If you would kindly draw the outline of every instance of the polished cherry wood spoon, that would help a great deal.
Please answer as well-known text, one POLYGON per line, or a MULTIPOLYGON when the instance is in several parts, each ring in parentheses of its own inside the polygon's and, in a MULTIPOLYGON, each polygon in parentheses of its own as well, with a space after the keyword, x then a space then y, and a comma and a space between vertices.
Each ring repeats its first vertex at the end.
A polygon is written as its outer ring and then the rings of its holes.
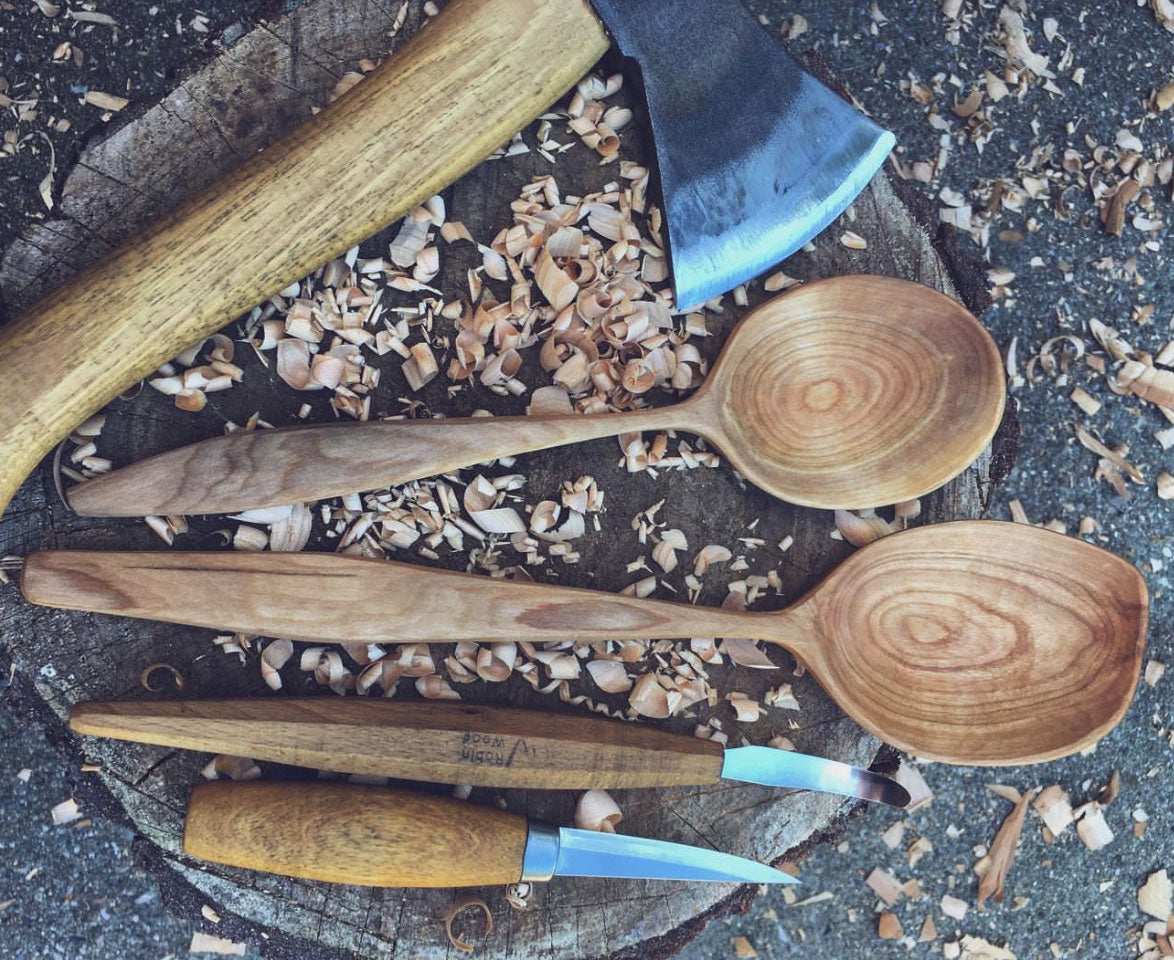
POLYGON ((1144 647, 1148 610, 1146 582, 1130 564, 1098 547, 1039 528, 993 521, 963 521, 917 528, 882 539, 853 555, 804 598, 782 612, 747 613, 641 599, 566 587, 491 578, 380 560, 321 554, 44 551, 27 557, 21 578, 24 595, 35 603, 316 642, 490 641, 704 637, 754 638, 781 645, 804 661, 846 713, 883 740, 920 756, 947 762, 990 765, 1028 763, 1064 756, 1093 744, 1118 722, 1133 697, 1144 647))
POLYGON ((302 426, 220 436, 156 456, 70 489, 69 504, 83 516, 122 516, 217 513, 307 501, 401 483, 504 456, 635 431, 677 429, 703 435, 750 481, 783 500, 820 508, 865 508, 911 499, 935 489, 965 469, 990 441, 1000 420, 1005 398, 1003 370, 996 346, 983 326, 961 305, 929 287, 884 276, 844 276, 806 284, 755 309, 735 329, 706 382, 688 400, 669 406, 619 414, 410 420, 302 426))

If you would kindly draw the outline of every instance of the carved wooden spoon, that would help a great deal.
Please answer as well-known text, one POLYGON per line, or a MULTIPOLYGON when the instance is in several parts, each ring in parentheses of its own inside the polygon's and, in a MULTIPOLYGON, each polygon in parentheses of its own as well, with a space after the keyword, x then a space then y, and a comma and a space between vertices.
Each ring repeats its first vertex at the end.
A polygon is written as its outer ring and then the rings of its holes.
POLYGON ((935 489, 965 469, 989 442, 1000 420, 1005 397, 1002 368, 996 346, 982 325, 963 306, 929 287, 884 276, 844 276, 804 285, 755 309, 737 327, 704 385, 685 401, 669 406, 620 414, 412 420, 303 426, 220 436, 153 457, 70 489, 70 506, 85 516, 121 516, 218 513, 313 500, 432 476, 494 458, 629 432, 677 428, 707 437, 754 484, 787 501, 822 508, 867 508, 911 499, 935 489))
POLYGON ((861 725, 897 747, 928 758, 955 763, 993 765, 1037 762, 1066 755, 1093 744, 1120 720, 1135 690, 1146 633, 1148 605, 1146 583, 1132 565, 1100 548, 1037 527, 989 521, 964 521, 917 528, 882 539, 850 557, 814 590, 786 610, 766 614, 726 611, 543 584, 509 581, 379 560, 320 554, 45 551, 25 560, 21 589, 35 603, 302 640, 357 643, 444 640, 504 640, 744 637, 780 644, 806 662, 834 699, 861 725))

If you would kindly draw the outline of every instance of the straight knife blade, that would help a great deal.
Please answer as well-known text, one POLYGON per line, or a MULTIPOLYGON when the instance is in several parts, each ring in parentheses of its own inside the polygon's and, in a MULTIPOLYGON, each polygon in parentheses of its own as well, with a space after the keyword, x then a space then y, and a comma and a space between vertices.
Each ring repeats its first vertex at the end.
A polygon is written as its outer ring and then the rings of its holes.
POLYGON ((558 847, 553 874, 559 876, 778 884, 793 884, 799 882, 788 874, 753 860, 714 850, 647 838, 560 827, 558 831, 558 847))
POLYGON ((901 808, 908 805, 910 798, 908 791, 893 779, 839 762, 804 754, 762 746, 745 746, 725 750, 721 778, 771 786, 788 787, 818 791, 882 803, 901 808))

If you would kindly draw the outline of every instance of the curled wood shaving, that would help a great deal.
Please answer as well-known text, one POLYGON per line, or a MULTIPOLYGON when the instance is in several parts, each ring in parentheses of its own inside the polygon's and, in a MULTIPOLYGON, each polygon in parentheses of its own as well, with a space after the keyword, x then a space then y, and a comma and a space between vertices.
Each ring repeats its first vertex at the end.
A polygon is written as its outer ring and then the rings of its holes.
POLYGON ((1135 360, 1126 360, 1116 375, 1117 385, 1143 400, 1167 407, 1174 407, 1174 371, 1164 370, 1149 366, 1135 360))
POLYGON ((237 756, 219 755, 201 769, 201 776, 208 780, 217 780, 223 775, 235 781, 245 781, 259 779, 262 773, 256 762, 251 759, 237 756))
POLYGON ((140 677, 140 683, 147 690, 151 692, 160 692, 163 688, 152 684, 152 675, 159 670, 165 670, 170 674, 176 691, 183 691, 185 684, 185 680, 181 672, 171 664, 163 662, 158 662, 149 665, 142 670, 140 677))
POLYGON ((1075 431, 1076 437, 1083 446, 1099 455, 1125 473, 1132 480, 1137 483, 1144 483, 1144 478, 1138 469, 1131 464, 1119 453, 1107 447, 1093 436, 1087 429, 1080 425, 1075 425, 1075 431))
POLYGON ((756 641, 739 638, 727 638, 720 641, 720 652, 730 657, 732 661, 740 666, 758 669, 778 669, 777 665, 772 662, 756 641))
POLYGON ((458 937, 454 932, 454 922, 459 915, 470 910, 480 910, 485 919, 485 928, 482 937, 487 938, 492 933, 494 926, 492 914, 485 901, 475 896, 466 896, 456 901, 448 910, 445 915, 445 930, 450 943, 461 952, 471 953, 475 951, 475 946, 471 943, 458 937))
POLYGON ((582 794, 577 804, 573 824, 580 829, 611 833, 615 833, 615 827, 623 818, 623 813, 608 792, 604 790, 594 789, 582 794))
POLYGON ((267 645, 261 655, 260 662, 260 669, 262 677, 268 687, 272 690, 279 690, 283 687, 279 671, 286 664, 293 654, 293 647, 292 642, 286 639, 277 639, 267 645))
POLYGON ((842 537, 854 546, 861 547, 897 531, 897 526, 868 511, 859 515, 843 510, 835 510, 835 525, 842 537))
POLYGON ((998 830, 983 861, 985 865, 980 876, 977 901, 979 907, 992 895, 995 901, 1001 903, 1005 894, 1005 880, 1013 862, 1028 804, 1036 792, 1032 790, 1023 794, 1014 805, 1013 809, 998 830))
POLYGON ((506 887, 505 897, 511 908, 518 910, 527 910, 531 905, 530 901, 536 885, 529 882, 519 882, 506 887))

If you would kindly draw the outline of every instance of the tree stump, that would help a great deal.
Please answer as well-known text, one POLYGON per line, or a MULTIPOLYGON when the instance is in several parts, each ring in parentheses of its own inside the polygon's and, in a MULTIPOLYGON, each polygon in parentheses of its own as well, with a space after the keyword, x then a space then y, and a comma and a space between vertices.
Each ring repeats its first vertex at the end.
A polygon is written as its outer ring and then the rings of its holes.
MULTIPOLYGON (((2 280, 6 303, 17 309, 301 121, 361 57, 383 56, 398 11, 366 0, 311 0, 276 23, 256 29, 150 109, 87 149, 64 181, 59 219, 36 226, 4 252, 2 280)), ((461 893, 330 886, 204 864, 183 857, 180 846, 185 801, 208 757, 132 744, 87 739, 80 750, 100 765, 87 802, 113 804, 145 839, 142 851, 174 903, 191 917, 206 902, 226 917, 216 933, 256 942, 270 956, 449 957, 442 918, 461 893)), ((651 475, 622 472, 614 440, 517 458, 530 492, 553 497, 562 481, 589 473, 607 495, 601 530, 579 539, 580 565, 540 567, 536 578, 615 591, 633 579, 624 568, 641 550, 628 521, 663 497, 662 515, 685 532, 692 547, 754 535, 767 545, 746 555, 753 574, 778 568, 786 596, 767 598, 756 609, 778 607, 807 591, 851 551, 832 537, 832 514, 787 505, 744 483, 728 466, 651 475), (784 554, 775 545, 789 535, 795 544, 784 554)), ((255 657, 242 667, 210 645, 210 631, 31 607, 9 586, 3 595, 4 642, 19 670, 31 679, 48 723, 60 729, 70 705, 86 699, 152 697, 138 682, 145 665, 170 662, 186 677, 185 697, 274 696, 261 682, 255 657)), ((486 958, 646 957, 670 955, 714 916, 746 906, 756 891, 750 887, 565 879, 541 887, 525 912, 507 906, 502 888, 480 891, 495 916, 495 928, 478 950, 486 958)), ((706 846, 774 862, 811 840, 852 806, 837 797, 723 782, 708 788, 616 791, 625 815, 620 831, 706 846)), ((958 290, 967 268, 930 234, 926 212, 915 215, 883 174, 857 201, 853 211, 782 267, 803 280, 854 272, 890 274, 934 286, 981 310, 981 283, 958 290), (848 228, 869 239, 867 251, 849 250, 837 238, 848 228)), ((166 398, 148 389, 113 403, 98 449, 118 466, 220 432, 226 419, 242 423, 255 411, 274 425, 288 424, 307 394, 296 394, 252 358, 243 381, 195 415, 178 412, 166 398)), ((859 765, 872 763, 880 744, 844 716, 809 675, 793 677, 794 662, 773 647, 774 672, 715 667, 712 681, 721 692, 737 689, 759 699, 768 687, 790 680, 801 711, 774 711, 755 724, 738 725, 724 702, 714 709, 734 744, 785 734, 799 749, 859 765)), ((448 211, 484 243, 511 222, 509 203, 533 176, 553 172, 565 191, 585 193, 612 179, 616 171, 578 144, 553 167, 536 152, 484 163, 446 192, 448 211)), ((37 548, 164 549, 142 522, 77 518, 57 499, 48 463, 28 479, 0 524, 0 554, 24 554, 37 548)), ((1005 466, 988 452, 966 474, 924 499, 920 523, 980 516, 1005 466)), ((560 823, 570 822, 577 797, 573 794, 476 789, 471 799, 560 823)), ((442 376, 419 395, 434 413, 465 416, 478 408, 521 414, 526 399, 500 398, 478 387, 448 398, 442 376)), ((503 684, 471 684, 458 688, 467 701, 516 703, 546 711, 575 710, 515 679, 503 684)), ((462 290, 471 255, 463 245, 446 248, 438 287, 453 296, 462 290)), ((396 364, 386 364, 372 410, 392 412, 409 392, 396 364)), ((196 518, 176 548, 217 549, 222 518, 196 518)), ((704 348, 711 360, 743 310, 726 306, 704 348)), ((638 124, 624 132, 624 156, 650 163, 651 146, 638 124)), ((302 695, 322 692, 290 665, 284 694, 302 695)), ((395 45, 423 22, 420 1, 412 0, 395 45)), ((709 710, 692 710, 664 726, 687 734, 709 710)), ((719 604, 726 587, 711 576, 700 602, 719 604)), ((384 256, 390 232, 366 242, 362 256, 384 256)), ((265 777, 304 778, 315 774, 266 764, 265 777)), ((684 569, 663 577, 682 591, 684 569)), ((320 399, 310 420, 332 418, 320 399)), ((388 616, 412 598, 388 598, 388 616)), ((523 370, 527 384, 543 383, 541 372, 523 370)), ((330 549, 316 536, 309 549, 330 549)), ((460 567, 462 556, 440 560, 460 567)))

